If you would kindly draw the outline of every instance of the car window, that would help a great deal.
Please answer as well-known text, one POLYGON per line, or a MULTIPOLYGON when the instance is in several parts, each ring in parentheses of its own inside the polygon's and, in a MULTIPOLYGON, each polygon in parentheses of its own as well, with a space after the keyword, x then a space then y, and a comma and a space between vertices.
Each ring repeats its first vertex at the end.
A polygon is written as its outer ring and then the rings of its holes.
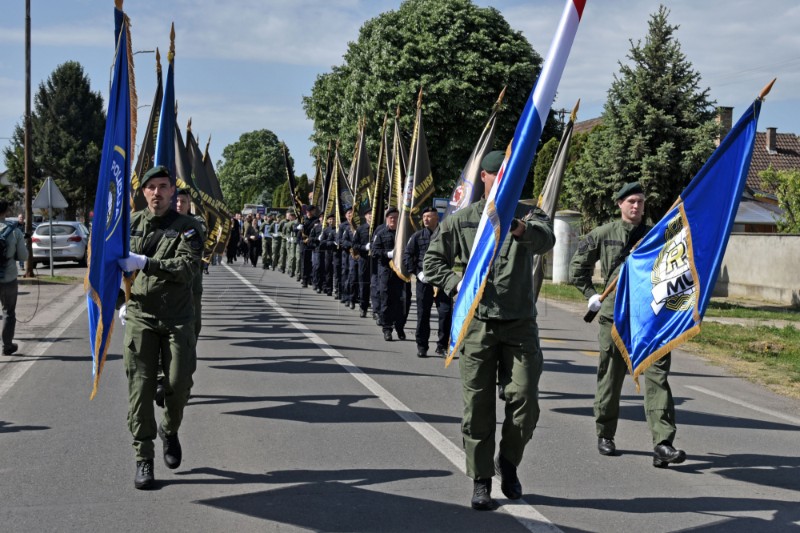
MULTIPOLYGON (((58 236, 63 235, 69 235, 75 232, 76 228, 72 226, 60 224, 52 224, 52 235, 58 236)), ((51 235, 50 229, 50 225, 45 223, 38 226, 35 232, 38 235, 43 235, 47 236, 51 235)))

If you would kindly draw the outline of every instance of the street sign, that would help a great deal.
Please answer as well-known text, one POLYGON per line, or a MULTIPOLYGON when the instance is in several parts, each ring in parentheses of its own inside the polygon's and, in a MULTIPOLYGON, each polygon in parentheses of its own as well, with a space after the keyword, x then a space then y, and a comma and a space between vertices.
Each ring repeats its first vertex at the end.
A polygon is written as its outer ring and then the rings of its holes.
POLYGON ((33 201, 32 208, 37 209, 66 208, 68 207, 68 203, 57 186, 52 177, 47 177, 45 182, 33 201))

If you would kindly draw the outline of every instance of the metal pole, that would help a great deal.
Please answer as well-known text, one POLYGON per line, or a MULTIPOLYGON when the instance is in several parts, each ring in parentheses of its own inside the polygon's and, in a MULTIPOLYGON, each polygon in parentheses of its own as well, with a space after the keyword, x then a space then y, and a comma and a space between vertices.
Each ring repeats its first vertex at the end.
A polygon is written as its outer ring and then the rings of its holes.
MULTIPOLYGON (((26 0, 25 37, 25 105, 24 132, 24 183, 25 195, 24 199, 25 221, 24 233, 32 237, 32 218, 31 169, 31 29, 30 0, 26 0)), ((34 276, 33 269, 32 239, 28 238, 26 242, 28 253, 24 277, 29 278, 34 276)))
POLYGON ((49 216, 49 229, 50 239, 49 243, 50 263, 50 278, 54 277, 54 269, 53 246, 53 240, 54 238, 52 230, 53 206, 52 208, 51 189, 53 181, 51 177, 47 179, 48 214, 49 216))

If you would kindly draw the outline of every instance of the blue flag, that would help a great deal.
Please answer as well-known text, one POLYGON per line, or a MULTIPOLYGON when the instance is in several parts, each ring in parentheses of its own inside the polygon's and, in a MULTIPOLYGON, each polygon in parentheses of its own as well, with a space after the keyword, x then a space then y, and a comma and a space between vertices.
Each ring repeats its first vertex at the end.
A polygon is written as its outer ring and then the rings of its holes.
POLYGON ((700 326, 717 278, 748 173, 761 103, 760 98, 753 103, 683 192, 674 206, 645 236, 623 265, 618 279, 612 337, 626 360, 638 388, 638 376, 671 350, 700 332, 700 326))
POLYGON ((453 307, 453 315, 448 355, 444 365, 448 366, 461 343, 479 303, 494 259, 508 232, 539 142, 543 129, 576 34, 586 0, 567 0, 558 29, 552 43, 542 70, 517 124, 514 136, 506 152, 506 156, 489 193, 458 294, 453 307))
POLYGON ((131 102, 135 97, 135 90, 129 83, 133 78, 129 75, 130 45, 129 20, 120 9, 115 9, 116 53, 95 203, 89 251, 89 263, 85 281, 89 322, 89 333, 93 359, 93 386, 90 398, 94 398, 105 361, 115 317, 115 306, 120 288, 122 273, 117 264, 117 259, 128 255, 129 237, 131 157, 132 139, 136 136, 131 130, 131 102))

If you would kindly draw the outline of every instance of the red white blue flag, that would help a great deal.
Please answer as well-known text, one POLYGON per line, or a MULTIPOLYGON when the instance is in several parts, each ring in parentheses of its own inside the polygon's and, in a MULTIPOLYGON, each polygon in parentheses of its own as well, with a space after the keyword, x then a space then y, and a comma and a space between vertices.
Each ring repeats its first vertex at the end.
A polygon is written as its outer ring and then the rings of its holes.
POLYGON ((547 118, 586 4, 586 0, 568 0, 542 70, 518 122, 514 136, 506 151, 506 156, 487 199, 486 204, 464 275, 461 288, 454 303, 449 352, 446 365, 450 363, 460 344, 482 296, 488 275, 497 252, 501 247, 508 232, 527 177, 547 118))

